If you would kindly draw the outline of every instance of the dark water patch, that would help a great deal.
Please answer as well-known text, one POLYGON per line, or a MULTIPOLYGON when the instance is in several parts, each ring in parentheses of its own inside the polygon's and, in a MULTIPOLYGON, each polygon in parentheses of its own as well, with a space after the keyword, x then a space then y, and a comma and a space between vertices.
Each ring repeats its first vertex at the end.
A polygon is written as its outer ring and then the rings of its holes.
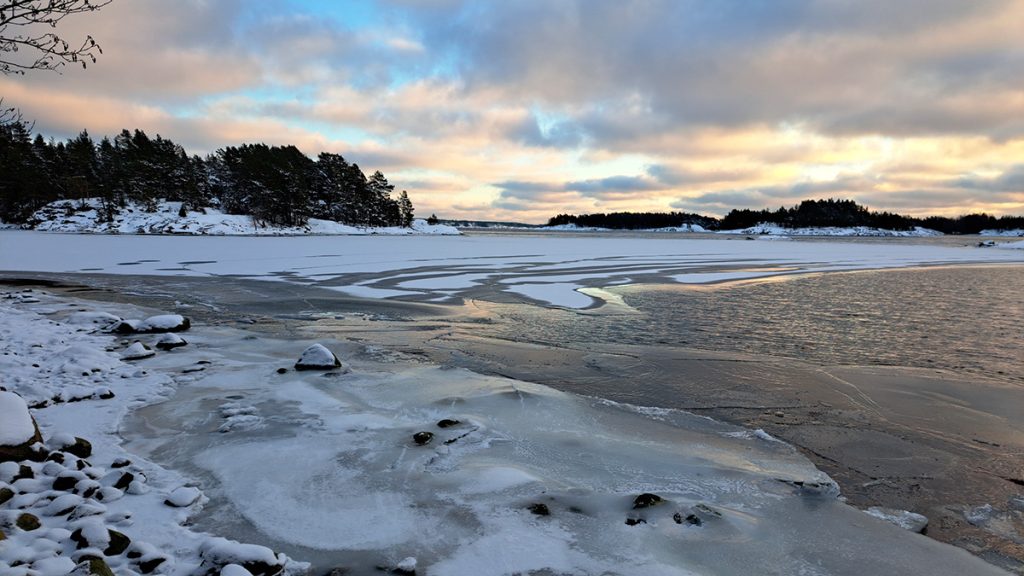
POLYGON ((183 266, 193 265, 204 264, 214 264, 219 261, 182 261, 176 263, 183 266))

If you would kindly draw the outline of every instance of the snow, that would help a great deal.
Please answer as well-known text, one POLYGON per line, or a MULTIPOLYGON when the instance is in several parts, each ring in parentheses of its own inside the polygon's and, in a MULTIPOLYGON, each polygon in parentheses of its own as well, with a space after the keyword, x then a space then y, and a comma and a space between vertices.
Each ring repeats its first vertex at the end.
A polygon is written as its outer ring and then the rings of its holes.
MULTIPOLYGON (((165 496, 188 479, 123 449, 120 431, 121 420, 132 409, 165 399, 178 384, 177 377, 154 366, 152 372, 143 372, 119 359, 119 351, 108 352, 116 337, 92 329, 129 308, 116 304, 100 305, 57 298, 34 291, 36 303, 0 297, 0 347, 5 386, 15 392, 0 392, 0 431, 17 426, 26 433, 25 421, 11 417, 10 404, 18 392, 39 409, 30 407, 51 450, 74 444, 77 435, 93 443, 89 464, 66 452, 62 461, 0 463, 0 483, 16 492, 12 499, 0 505, 0 521, 6 538, 0 545, 0 573, 65 575, 75 568, 78 557, 89 552, 104 558, 103 549, 110 541, 109 529, 120 531, 131 539, 130 550, 140 551, 136 561, 122 554, 104 557, 115 574, 139 574, 138 561, 165 559, 156 572, 168 576, 182 576, 202 572, 200 549, 211 537, 187 528, 188 512, 163 504, 165 496), (14 527, 13 520, 22 513, 34 514, 43 526, 26 532, 14 527), (63 399, 98 390, 109 390, 111 395, 87 395, 82 402, 68 402, 63 399), (78 550, 70 538, 78 529, 91 547, 78 550), (11 482, 22 464, 30 468, 34 477, 11 482), (75 485, 66 491, 52 488, 58 478, 70 479, 75 485), (112 487, 127 473, 133 475, 126 491, 112 487), (24 570, 11 572, 11 565, 20 561, 24 570), (97 372, 78 370, 95 363, 97 372), (106 466, 116 463, 120 467, 108 471, 106 466), (76 369, 61 370, 75 363, 76 369)), ((308 565, 271 554, 276 564, 285 564, 285 574, 298 576, 308 565)), ((195 355, 184 362, 195 363, 195 355)), ((266 549, 257 547, 261 557, 266 549)))
POLYGON ((996 244, 994 247, 1004 249, 1019 249, 1024 250, 1024 241, 1019 241, 1015 242, 1005 243, 996 244))
MULTIPOLYGON (((489 290, 497 301, 507 301, 509 296, 570 308, 588 308, 598 302, 578 291, 584 288, 599 288, 632 282, 642 275, 645 282, 694 281, 694 274, 729 274, 728 279, 738 280, 784 274, 888 268, 943 264, 1021 262, 1024 258, 1020 250, 998 250, 895 242, 747 242, 712 234, 705 238, 524 235, 389 237, 306 237, 272 238, 75 235, 46 234, 29 231, 0 231, 0 270, 27 272, 125 274, 169 276, 233 276, 282 282, 312 283, 357 297, 438 300, 466 297, 485 299, 489 290)), ((719 282, 725 276, 704 276, 708 282, 719 282)))
POLYGON ((0 391, 0 434, 0 446, 17 446, 25 443, 32 439, 35 434, 35 428, 25 400, 20 396, 12 392, 0 391))
POLYGON ((64 200, 52 202, 35 213, 31 220, 39 221, 34 230, 51 232, 106 234, 173 234, 196 235, 267 235, 271 236, 318 235, 461 235, 456 228, 445 225, 430 225, 421 219, 414 220, 412 227, 357 227, 326 220, 310 219, 305 226, 297 227, 268 226, 256 224, 250 216, 226 214, 214 208, 206 208, 204 212, 188 211, 185 217, 179 217, 180 202, 159 202, 154 212, 147 212, 139 204, 131 204, 119 209, 112 222, 104 222, 100 215, 101 200, 94 198, 82 200, 64 200))
POLYGON ((776 224, 762 223, 751 227, 741 229, 716 231, 716 234, 795 236, 848 236, 879 237, 924 237, 943 236, 943 233, 933 230, 915 226, 912 230, 891 230, 861 226, 853 227, 817 227, 787 228, 776 224))
POLYGON ((983 230, 979 232, 979 236, 995 236, 1018 237, 1024 237, 1024 229, 1014 229, 1010 230, 983 230))

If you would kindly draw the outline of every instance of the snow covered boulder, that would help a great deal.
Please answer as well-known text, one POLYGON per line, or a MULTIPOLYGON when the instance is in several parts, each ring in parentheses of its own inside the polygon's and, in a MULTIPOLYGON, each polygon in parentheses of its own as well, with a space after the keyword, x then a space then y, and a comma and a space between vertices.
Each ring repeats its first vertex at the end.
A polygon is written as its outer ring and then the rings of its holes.
POLYGON ((172 333, 165 333, 155 343, 155 348, 162 350, 169 350, 187 345, 187 341, 176 334, 172 333))
POLYGON ((141 342, 137 341, 122 352, 122 360, 136 360, 150 357, 155 355, 155 351, 141 342))
POLYGON ((199 500, 202 494, 198 488, 186 486, 182 486, 172 491, 167 497, 164 502, 168 506, 181 508, 190 506, 194 503, 199 500))
POLYGON ((92 447, 90 442, 82 438, 73 436, 66 433, 59 433, 53 435, 50 440, 50 447, 54 450, 71 454, 79 458, 88 458, 92 453, 92 447))
POLYGON ((254 576, 276 576, 284 571, 286 558, 282 555, 277 555, 270 549, 262 546, 250 544, 242 544, 222 538, 215 537, 209 539, 200 546, 200 555, 202 559, 200 571, 206 574, 218 574, 227 566, 233 564, 238 565, 254 576))
POLYGON ((33 446, 42 441, 40 431, 23 398, 16 393, 3 391, 0 395, 0 462, 11 461, 19 461, 34 458, 37 453, 33 446))
POLYGON ((335 354, 325 347, 318 343, 307 348, 301 355, 295 366, 295 370, 328 370, 340 367, 342 364, 335 354))
POLYGON ((143 320, 124 320, 114 325, 111 329, 112 332, 120 334, 148 334, 174 332, 180 332, 188 330, 191 324, 189 318, 175 314, 162 315, 152 316, 143 320))

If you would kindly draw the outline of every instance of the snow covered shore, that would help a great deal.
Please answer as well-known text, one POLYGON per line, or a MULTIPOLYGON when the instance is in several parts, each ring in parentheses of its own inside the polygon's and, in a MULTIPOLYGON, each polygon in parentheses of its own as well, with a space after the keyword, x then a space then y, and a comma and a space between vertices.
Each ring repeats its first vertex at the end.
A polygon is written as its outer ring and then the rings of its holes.
POLYGON ((411 227, 359 227, 326 220, 310 219, 305 226, 287 227, 257 224, 250 216, 227 214, 210 207, 201 212, 188 211, 184 217, 179 215, 181 202, 159 202, 155 211, 146 211, 140 206, 131 204, 118 210, 112 222, 103 221, 98 210, 101 204, 98 199, 56 201, 37 211, 32 219, 38 222, 34 230, 50 232, 104 234, 155 234, 287 236, 304 235, 409 235, 418 234, 441 235, 460 235, 455 227, 444 225, 431 225, 421 219, 415 220, 411 227))
MULTIPOLYGON (((32 447, 39 455, 25 460, 0 462, 0 572, 5 576, 57 576, 72 573, 104 575, 104 568, 118 575, 159 574, 170 576, 197 574, 304 574, 308 566, 261 546, 245 545, 190 530, 185 524, 208 501, 187 477, 126 452, 121 445, 119 423, 129 411, 172 394, 183 380, 167 373, 133 363, 123 353, 137 337, 148 342, 160 336, 140 336, 122 340, 103 331, 121 320, 112 314, 30 290, 0 292, 0 371, 3 375, 0 410, 4 430, 27 416, 26 403, 42 433, 42 442, 32 447), (23 399, 19 409, 10 399, 23 399)), ((17 443, 18 437, 0 433, 0 445, 17 443)))
POLYGON ((386 570, 450 576, 539 572, 578 574, 740 574, 755 565, 777 573, 861 574, 865 573, 998 574, 998 570, 964 552, 901 529, 843 505, 832 482, 790 447, 769 437, 673 410, 640 408, 565 394, 529 383, 440 368, 365 344, 328 342, 346 363, 328 372, 291 370, 307 342, 278 341, 233 329, 196 326, 184 334, 189 344, 139 360, 123 359, 134 338, 155 348, 160 335, 118 336, 105 331, 123 314, 142 317, 130 307, 54 297, 44 293, 17 291, 0 300, 4 385, 32 403, 51 460, 0 467, 0 486, 12 493, 0 506, 0 562, 5 574, 59 576, 99 557, 118 574, 214 575, 300 573, 307 567, 263 546, 244 545, 191 530, 182 523, 205 519, 204 509, 217 510, 212 519, 239 514, 269 543, 329 559, 316 573, 337 565, 361 574, 380 564, 386 570), (146 431, 127 425, 125 418, 145 410, 146 431), (188 477, 181 470, 198 466, 209 475, 188 477), (17 520, 30 513, 41 526, 17 520), (84 453, 76 436, 92 443, 84 453))

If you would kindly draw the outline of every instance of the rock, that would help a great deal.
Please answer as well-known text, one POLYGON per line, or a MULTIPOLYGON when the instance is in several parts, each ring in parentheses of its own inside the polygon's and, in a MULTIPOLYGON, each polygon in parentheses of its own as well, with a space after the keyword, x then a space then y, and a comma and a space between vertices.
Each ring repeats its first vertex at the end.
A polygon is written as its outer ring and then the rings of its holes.
POLYGON ((16 519, 16 526, 22 530, 27 531, 32 531, 40 528, 41 524, 39 520, 35 515, 28 513, 23 513, 16 519))
POLYGON ((6 540, 6 534, 2 531, 4 530, 0 530, 0 542, 6 540))
POLYGON ((673 515, 674 522, 678 524, 683 524, 684 522, 689 525, 700 526, 704 523, 703 522, 700 517, 695 514, 689 514, 684 518, 681 513, 677 512, 673 515))
POLYGON ((882 507, 870 507, 865 512, 870 515, 889 522, 906 530, 917 533, 924 533, 928 524, 928 518, 922 515, 913 512, 882 507))
POLYGON ((434 436, 432 432, 426 431, 421 431, 413 434, 413 441, 418 445, 422 446, 430 443, 434 436))
POLYGON ((119 490, 126 490, 134 479, 136 477, 130 472, 124 472, 112 486, 119 490))
POLYGON ((125 458, 116 458, 109 467, 114 468, 121 468, 129 466, 131 463, 131 461, 125 458))
POLYGON ((49 453, 46 458, 46 461, 52 461, 61 464, 65 463, 65 458, 64 454, 58 451, 54 451, 49 453))
POLYGON ((663 499, 657 495, 649 493, 644 493, 637 496, 633 501, 633 509, 642 509, 657 505, 663 502, 663 499))
POLYGON ((335 354, 322 345, 318 343, 307 348, 301 355, 295 366, 295 370, 328 370, 340 367, 342 364, 335 354))
POLYGON ((108 530, 110 539, 109 544, 103 551, 104 555, 109 556, 114 556, 119 555, 127 549, 131 543, 130 538, 120 532, 112 530, 108 530))
POLYGON ((407 557, 398 563, 394 570, 394 574, 414 575, 416 572, 417 561, 415 557, 407 557))
POLYGON ((628 526, 635 526, 641 524, 647 524, 646 520, 642 518, 627 518, 624 523, 628 526))
POLYGON ((250 572, 240 565, 236 564, 228 564, 222 568, 220 572, 220 576, 252 576, 251 572, 250 572))
POLYGON ((145 574, 149 574, 156 570, 159 566, 165 562, 167 558, 159 556, 139 561, 138 564, 140 571, 145 574))
POLYGON ((188 507, 197 501, 203 495, 199 489, 194 487, 182 486, 172 491, 167 497, 164 502, 166 505, 174 507, 188 507))
POLYGON ((175 314, 153 316, 141 321, 135 320, 124 320, 112 326, 111 332, 119 334, 149 334, 187 331, 190 327, 190 320, 186 317, 175 314))
POLYGON ((123 352, 121 356, 122 360, 136 360, 151 357, 155 355, 155 351, 146 345, 139 341, 136 341, 123 352))
POLYGON ((284 569, 284 563, 271 549, 262 546, 250 544, 242 544, 218 537, 213 537, 206 540, 200 547, 200 554, 202 561, 199 572, 216 574, 226 566, 230 564, 237 564, 246 570, 254 576, 275 576, 282 573, 284 569))
MULTIPOLYGON (((79 458, 88 458, 92 453, 92 448, 91 443, 84 439, 79 437, 73 437, 73 442, 55 446, 55 449, 75 456, 79 458)), ((51 439, 51 445, 53 442, 51 439)))
POLYGON ((276 369, 277 374, 284 374, 288 372, 288 369, 283 367, 276 369))
POLYGON ((83 474, 66 471, 58 475, 54 480, 52 485, 52 489, 58 491, 69 491, 73 489, 82 478, 83 474))
POLYGON ((31 479, 35 478, 35 474, 31 467, 24 464, 19 465, 17 474, 14 476, 12 481, 15 481, 23 479, 31 479))
POLYGON ((540 503, 533 503, 528 506, 528 510, 533 514, 541 516, 550 516, 550 511, 546 504, 540 503))
POLYGON ((462 421, 451 419, 441 419, 437 424, 438 427, 443 429, 459 425, 462 421))
POLYGON ((108 564, 101 558, 91 557, 84 560, 78 564, 73 572, 71 572, 71 576, 114 576, 108 564))
POLYGON ((155 344, 155 348, 162 350, 169 350, 185 346, 189 343, 188 342, 176 334, 172 333, 166 333, 157 340, 155 344))
POLYGON ((0 462, 11 461, 21 461, 35 458, 37 451, 35 445, 43 441, 37 425, 28 408, 27 404, 21 396, 12 392, 0 391, 0 450, 0 462))
POLYGON ((11 489, 7 487, 2 487, 4 488, 0 488, 0 505, 4 504, 9 500, 14 497, 14 493, 11 489))

